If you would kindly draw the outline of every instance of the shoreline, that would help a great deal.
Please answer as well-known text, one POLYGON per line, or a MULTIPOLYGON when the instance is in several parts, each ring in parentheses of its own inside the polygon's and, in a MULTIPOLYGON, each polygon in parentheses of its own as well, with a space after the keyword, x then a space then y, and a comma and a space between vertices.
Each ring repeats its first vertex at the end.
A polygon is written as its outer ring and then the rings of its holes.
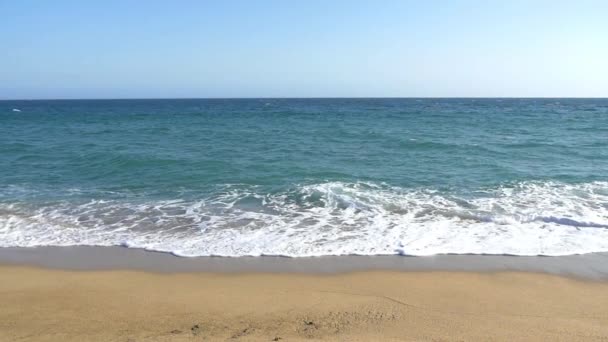
POLYGON ((167 253, 120 247, 71 246, 73 247, 10 247, 0 248, 0 265, 11 266, 31 266, 50 269, 70 270, 74 271, 127 270, 160 273, 190 273, 194 272, 215 273, 292 273, 315 274, 336 274, 370 271, 424 272, 519 272, 542 273, 583 279, 608 281, 608 253, 595 253, 576 255, 547 257, 543 256, 475 255, 395 256, 331 256, 295 258, 270 256, 252 257, 180 257, 167 253))

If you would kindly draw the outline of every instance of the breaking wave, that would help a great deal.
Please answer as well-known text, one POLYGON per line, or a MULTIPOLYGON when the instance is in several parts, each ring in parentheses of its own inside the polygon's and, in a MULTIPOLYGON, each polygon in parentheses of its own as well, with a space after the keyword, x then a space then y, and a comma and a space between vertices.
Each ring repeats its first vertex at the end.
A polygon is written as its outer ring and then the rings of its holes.
POLYGON ((81 245, 114 246, 118 245, 172 253, 182 256, 246 256, 277 255, 295 257, 331 255, 408 255, 461 254, 561 255, 608 251, 608 182, 569 184, 553 182, 526 182, 463 193, 425 189, 408 189, 389 186, 385 184, 331 182, 298 186, 279 192, 271 192, 255 186, 227 185, 212 194, 196 200, 188 199, 138 201, 132 198, 81 201, 69 200, 34 204, 28 201, 0 202, 0 247, 64 246, 81 245))

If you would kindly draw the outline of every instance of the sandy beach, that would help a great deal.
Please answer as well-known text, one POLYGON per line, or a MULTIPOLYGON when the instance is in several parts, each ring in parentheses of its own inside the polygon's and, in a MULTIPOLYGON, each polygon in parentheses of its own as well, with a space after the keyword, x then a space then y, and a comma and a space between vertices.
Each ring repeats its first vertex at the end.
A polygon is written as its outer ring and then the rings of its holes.
POLYGON ((305 340, 352 341, 405 340, 420 341, 484 341, 549 340, 553 341, 608 340, 608 283, 553 275, 525 272, 433 272, 365 271, 337 274, 271 273, 212 273, 208 272, 162 273, 121 270, 72 271, 8 265, 0 266, 0 341, 191 341, 195 340, 292 341, 305 340))

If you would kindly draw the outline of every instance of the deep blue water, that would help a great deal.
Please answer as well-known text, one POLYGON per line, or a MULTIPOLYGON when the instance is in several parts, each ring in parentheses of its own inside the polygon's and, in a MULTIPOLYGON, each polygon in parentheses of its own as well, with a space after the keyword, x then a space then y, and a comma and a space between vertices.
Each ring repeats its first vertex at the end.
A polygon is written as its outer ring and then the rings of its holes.
POLYGON ((0 246, 20 246, 89 244, 98 245, 124 245, 172 252, 182 255, 248 255, 275 254, 295 256, 334 254, 377 254, 494 253, 558 255, 608 250, 608 99, 188 99, 164 100, 0 101, 0 246))

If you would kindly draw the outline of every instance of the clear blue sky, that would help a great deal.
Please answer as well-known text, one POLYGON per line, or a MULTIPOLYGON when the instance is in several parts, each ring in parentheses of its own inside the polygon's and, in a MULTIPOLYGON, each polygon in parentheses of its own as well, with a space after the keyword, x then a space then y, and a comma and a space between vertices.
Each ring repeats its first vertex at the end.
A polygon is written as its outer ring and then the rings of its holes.
POLYGON ((404 1, 329 1, 301 0, 134 1, 0 0, 0 98, 133 98, 156 97, 282 97, 437 96, 535 96, 608 97, 608 1, 561 0, 547 1, 404 1))

